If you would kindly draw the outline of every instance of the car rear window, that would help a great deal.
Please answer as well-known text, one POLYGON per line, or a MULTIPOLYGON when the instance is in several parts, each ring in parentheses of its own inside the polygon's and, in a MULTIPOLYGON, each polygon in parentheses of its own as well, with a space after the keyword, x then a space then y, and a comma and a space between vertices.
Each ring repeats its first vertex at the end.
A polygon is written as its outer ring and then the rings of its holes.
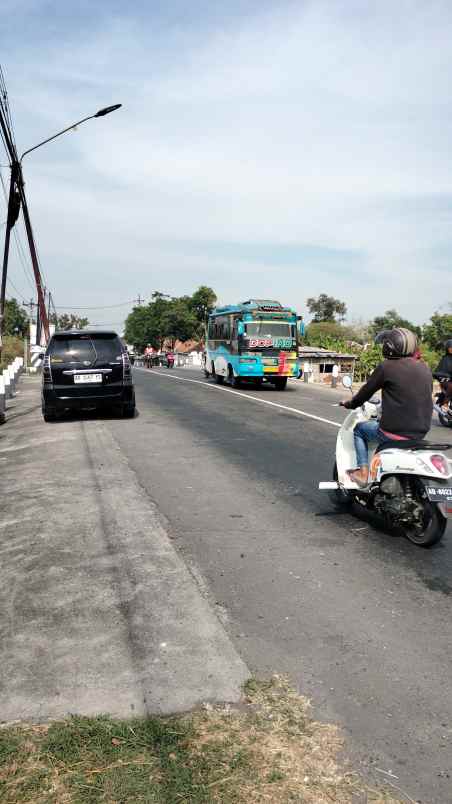
POLYGON ((65 338, 60 336, 53 338, 49 347, 49 354, 54 362, 75 363, 87 363, 91 364, 95 363, 112 362, 121 360, 122 349, 120 339, 115 335, 109 336, 82 335, 74 337, 73 336, 65 338))
POLYGON ((120 340, 117 336, 105 337, 107 336, 92 336, 91 340, 97 355, 97 360, 100 362, 110 362, 117 361, 122 359, 121 355, 123 350, 120 340))
POLYGON ((96 360, 96 354, 90 336, 71 337, 65 338, 60 337, 52 339, 49 348, 50 357, 57 362, 72 363, 83 363, 87 362, 92 363, 96 360))

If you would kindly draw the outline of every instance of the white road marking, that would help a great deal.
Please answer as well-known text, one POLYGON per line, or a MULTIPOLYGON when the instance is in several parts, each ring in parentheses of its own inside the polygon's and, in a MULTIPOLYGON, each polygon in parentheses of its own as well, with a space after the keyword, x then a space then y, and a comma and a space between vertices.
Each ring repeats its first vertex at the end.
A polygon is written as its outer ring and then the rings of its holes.
POLYGON ((149 374, 153 372, 159 376, 170 379, 191 383, 204 385, 204 387, 233 394, 242 398, 281 409, 301 416, 332 425, 337 428, 341 428, 341 424, 325 418, 288 406, 238 391, 219 385, 209 383, 202 380, 196 380, 174 374, 164 373, 154 369, 150 370, 141 367, 137 367, 133 370, 143 372, 149 374))

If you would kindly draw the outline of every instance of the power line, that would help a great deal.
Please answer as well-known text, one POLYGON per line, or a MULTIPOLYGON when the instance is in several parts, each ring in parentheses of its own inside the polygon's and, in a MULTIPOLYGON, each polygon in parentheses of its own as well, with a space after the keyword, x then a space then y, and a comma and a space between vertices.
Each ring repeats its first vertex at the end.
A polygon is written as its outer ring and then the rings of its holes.
POLYGON ((7 281, 7 285, 9 285, 14 291, 17 295, 23 299, 25 298, 25 294, 19 290, 18 289, 14 284, 12 280, 8 276, 7 281))
POLYGON ((124 306, 127 306, 138 301, 135 299, 129 301, 111 305, 105 306, 76 306, 78 307, 72 306, 68 306, 63 304, 59 304, 60 309, 63 308, 66 310, 96 310, 111 309, 124 306))

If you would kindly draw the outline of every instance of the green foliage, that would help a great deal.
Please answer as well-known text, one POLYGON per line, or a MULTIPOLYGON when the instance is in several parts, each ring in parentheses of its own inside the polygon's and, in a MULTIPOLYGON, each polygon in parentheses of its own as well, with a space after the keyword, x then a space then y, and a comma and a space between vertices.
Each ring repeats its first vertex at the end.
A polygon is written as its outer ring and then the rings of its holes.
POLYGON ((191 301, 190 297, 182 297, 169 301, 163 313, 161 321, 163 339, 171 339, 173 342, 177 340, 185 341, 191 338, 196 333, 199 323, 195 313, 191 306, 191 301))
POLYGON ((357 381, 365 381, 372 373, 377 366, 382 362, 383 359, 382 348, 378 345, 373 344, 357 351, 357 359, 355 365, 355 372, 354 376, 357 381))
POLYGON ((303 341, 306 345, 317 346, 324 348, 350 352, 350 348, 347 342, 360 342, 362 338, 362 334, 353 327, 347 326, 334 321, 329 321, 319 322, 313 321, 308 326, 303 341))
POLYGON ((452 314, 442 314, 436 313, 430 318, 430 323, 424 326, 423 331, 423 339, 431 349, 436 350, 440 352, 444 352, 444 343, 448 338, 452 338, 452 314))
POLYGON ((373 336, 382 331, 382 330, 391 329, 396 327, 400 327, 408 329, 415 333, 419 337, 421 336, 422 332, 420 327, 407 320, 400 316, 396 310, 392 309, 386 311, 383 315, 375 318, 370 324, 370 330, 373 336))
POLYGON ((3 331, 5 335, 18 336, 24 337, 27 333, 28 329, 28 317, 24 308, 19 304, 15 298, 5 300, 5 312, 4 327, 3 331))
POLYGON ((334 322, 337 318, 340 322, 344 320, 347 312, 346 304, 335 298, 324 293, 321 293, 318 298, 311 297, 307 299, 307 306, 310 313, 314 315, 314 322, 325 322, 329 321, 334 322))
POLYGON ((83 329, 88 326, 89 322, 88 318, 78 316, 74 314, 63 313, 63 314, 56 316, 54 315, 50 317, 50 323, 55 325, 57 330, 83 329))
POLYGON ((215 292, 207 286, 200 286, 196 292, 191 296, 189 304, 190 308, 194 313, 199 324, 200 336, 203 336, 208 316, 215 306, 217 299, 215 292))
POLYGON ((205 286, 201 286, 192 296, 186 296, 167 298, 157 292, 153 293, 151 302, 143 307, 135 307, 126 320, 124 337, 126 342, 132 344, 138 351, 142 351, 149 344, 155 348, 161 349, 166 339, 187 341, 191 338, 201 338, 204 331, 206 317, 213 307, 216 301, 216 296, 213 290, 205 286))
POLYGON ((3 339, 3 344, 0 363, 0 369, 4 369, 17 357, 22 357, 24 354, 24 342, 22 338, 15 336, 5 336, 3 339))
POLYGON ((424 342, 421 346, 421 354, 422 358, 433 372, 439 364, 442 354, 430 348, 424 342))

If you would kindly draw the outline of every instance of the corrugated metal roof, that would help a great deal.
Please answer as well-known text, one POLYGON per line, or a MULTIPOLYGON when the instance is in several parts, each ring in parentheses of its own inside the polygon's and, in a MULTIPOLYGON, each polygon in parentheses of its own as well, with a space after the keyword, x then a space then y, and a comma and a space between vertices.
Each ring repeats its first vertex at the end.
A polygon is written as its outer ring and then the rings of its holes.
POLYGON ((357 356, 355 354, 347 353, 342 353, 325 349, 321 347, 301 346, 298 351, 300 357, 324 358, 339 359, 356 360, 357 356))

